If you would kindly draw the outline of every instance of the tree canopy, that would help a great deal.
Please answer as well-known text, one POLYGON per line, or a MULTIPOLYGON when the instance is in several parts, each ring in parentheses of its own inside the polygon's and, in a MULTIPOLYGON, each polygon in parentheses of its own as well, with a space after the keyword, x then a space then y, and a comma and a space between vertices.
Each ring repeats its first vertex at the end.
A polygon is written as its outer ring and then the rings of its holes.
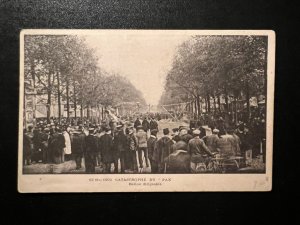
POLYGON ((208 107, 207 111, 210 111, 210 102, 216 98, 224 97, 228 104, 228 97, 232 95, 235 99, 245 97, 249 107, 249 99, 252 95, 256 96, 260 94, 266 95, 266 73, 267 37, 263 36, 193 36, 178 47, 178 51, 174 58, 172 66, 166 77, 165 90, 160 100, 161 105, 181 102, 196 101, 197 114, 201 114, 199 101, 205 100, 208 107))
POLYGON ((133 86, 131 82, 121 75, 108 73, 100 67, 94 49, 88 47, 84 38, 74 35, 25 35, 25 61, 24 68, 25 90, 34 88, 37 95, 46 96, 47 114, 48 121, 50 117, 50 107, 53 102, 57 100, 59 108, 59 118, 62 114, 60 106, 62 101, 67 103, 67 112, 69 118, 69 113, 70 104, 74 104, 75 109, 79 104, 82 111, 85 108, 89 109, 100 105, 105 107, 109 106, 113 107, 124 101, 137 101, 144 105, 145 103, 142 93, 133 86))

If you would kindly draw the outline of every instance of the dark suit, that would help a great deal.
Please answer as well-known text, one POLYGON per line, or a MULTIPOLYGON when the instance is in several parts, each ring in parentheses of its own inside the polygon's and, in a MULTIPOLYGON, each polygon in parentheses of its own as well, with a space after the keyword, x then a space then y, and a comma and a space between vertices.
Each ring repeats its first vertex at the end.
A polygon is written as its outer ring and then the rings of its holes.
POLYGON ((82 158, 85 147, 85 138, 84 134, 73 134, 71 137, 71 145, 72 153, 74 156, 76 164, 76 169, 80 169, 82 167, 81 162, 82 162, 82 158))
POLYGON ((60 133, 54 133, 52 137, 50 138, 49 142, 50 142, 49 146, 51 149, 51 154, 53 158, 54 163, 59 164, 59 163, 63 163, 63 152, 64 154, 65 141, 64 136, 60 133))
MULTIPOLYGON (((119 155, 121 167, 121 172, 124 173, 125 171, 125 159, 126 155, 125 155, 128 150, 128 141, 127 137, 124 133, 123 131, 119 131, 115 136, 114 140, 114 144, 119 155)), ((115 172, 118 172, 118 161, 115 161, 115 172)))
POLYGON ((101 136, 99 141, 100 147, 102 151, 102 159, 104 164, 104 168, 105 172, 110 173, 111 171, 111 162, 112 164, 114 160, 113 155, 113 140, 111 135, 109 134, 103 134, 105 135, 101 136))
POLYGON ((86 173, 95 173, 96 159, 97 146, 96 137, 92 135, 89 135, 85 137, 85 161, 86 173))
POLYGON ((157 141, 156 146, 156 150, 154 156, 153 156, 157 161, 159 165, 159 168, 160 172, 164 172, 164 169, 165 163, 164 159, 169 156, 172 150, 173 141, 168 137, 166 136, 164 136, 157 141))

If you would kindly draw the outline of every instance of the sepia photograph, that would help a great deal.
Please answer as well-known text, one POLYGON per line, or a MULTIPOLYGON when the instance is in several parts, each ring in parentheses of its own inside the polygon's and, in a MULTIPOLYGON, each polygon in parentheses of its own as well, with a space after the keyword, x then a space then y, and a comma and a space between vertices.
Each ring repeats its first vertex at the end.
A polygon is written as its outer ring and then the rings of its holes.
POLYGON ((273 108, 274 101, 275 33, 271 31, 257 30, 232 31, 176 30, 23 30, 20 35, 20 87, 18 185, 19 192, 99 192, 212 191, 270 191, 272 187, 273 108))

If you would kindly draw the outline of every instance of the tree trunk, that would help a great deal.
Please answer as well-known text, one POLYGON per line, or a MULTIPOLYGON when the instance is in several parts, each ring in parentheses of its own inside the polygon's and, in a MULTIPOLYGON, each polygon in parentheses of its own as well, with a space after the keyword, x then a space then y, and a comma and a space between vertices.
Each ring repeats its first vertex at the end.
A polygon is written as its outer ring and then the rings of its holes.
POLYGON ((217 110, 216 103, 216 98, 214 94, 213 98, 214 104, 214 113, 215 115, 217 110))
POLYGON ((51 114, 50 116, 51 112, 50 113, 51 109, 51 96, 52 92, 51 87, 51 73, 49 73, 48 76, 48 85, 47 96, 48 94, 47 103, 47 122, 50 123, 50 118, 51 114))
POLYGON ((70 114, 69 99, 69 81, 67 77, 66 82, 66 97, 67 111, 67 121, 69 121, 70 114))
POLYGON ((237 109, 237 97, 235 97, 235 120, 234 118, 235 123, 237 123, 238 117, 237 112, 238 114, 237 109))
POLYGON ((201 115, 200 104, 200 98, 199 100, 200 96, 198 94, 196 98, 196 104, 197 102, 196 106, 197 104, 197 119, 199 119, 201 115))
POLYGON ((221 105, 220 96, 219 94, 217 99, 218 103, 219 113, 221 113, 221 105))
POLYGON ((197 108, 197 100, 195 96, 194 105, 194 117, 193 115, 194 119, 197 119, 197 113, 198 115, 197 108))
POLYGON ((248 81, 246 84, 246 101, 247 105, 246 103, 247 107, 247 123, 249 121, 250 117, 250 100, 249 102, 250 98, 249 87, 248 81))
POLYGON ((90 119, 90 106, 88 104, 87 109, 87 119, 90 119))
POLYGON ((76 90, 76 84, 74 79, 73 84, 73 89, 74 101, 73 99, 74 103, 74 112, 75 120, 77 120, 77 105, 76 90))
POLYGON ((31 73, 33 84, 33 88, 37 87, 36 86, 35 77, 36 79, 35 74, 34 63, 32 60, 30 64, 31 69, 31 73))
POLYGON ((59 125, 61 122, 61 100, 60 85, 60 81, 59 74, 58 72, 56 73, 57 77, 56 75, 57 79, 57 87, 58 97, 57 95, 58 99, 58 113, 59 125))
POLYGON ((209 114, 211 110, 210 109, 210 96, 211 95, 207 94, 207 104, 208 112, 209 114))
POLYGON ((227 114, 229 110, 228 98, 228 94, 226 89, 225 91, 225 110, 227 114))
POLYGON ((208 108, 207 97, 204 97, 205 104, 205 108, 206 114, 208 112, 208 108))
POLYGON ((81 99, 80 112, 81 120, 83 120, 83 104, 81 99))

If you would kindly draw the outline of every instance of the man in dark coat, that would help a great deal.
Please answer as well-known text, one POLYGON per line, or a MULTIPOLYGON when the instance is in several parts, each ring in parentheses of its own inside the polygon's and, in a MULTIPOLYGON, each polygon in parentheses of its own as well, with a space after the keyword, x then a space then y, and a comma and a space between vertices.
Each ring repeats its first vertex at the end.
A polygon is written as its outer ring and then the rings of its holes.
POLYGON ((219 130, 217 129, 213 129, 212 134, 208 136, 206 136, 202 138, 207 146, 210 150, 212 152, 217 152, 217 143, 219 138, 218 133, 219 135, 219 130))
POLYGON ((197 129, 193 131, 194 138, 189 141, 188 146, 188 151, 191 157, 191 168, 193 172, 197 172, 196 169, 198 163, 206 163, 207 156, 213 156, 213 155, 202 139, 200 139, 200 130, 197 129))
POLYGON ((86 173, 92 174, 90 173, 95 173, 96 161, 97 145, 97 141, 95 136, 93 136, 94 130, 94 128, 89 128, 89 132, 88 136, 85 137, 85 149, 84 153, 85 161, 85 165, 86 173))
POLYGON ((26 129, 24 129, 23 134, 23 159, 24 165, 30 165, 31 163, 31 145, 32 141, 30 137, 30 136, 27 135, 27 133, 26 129))
POLYGON ((167 163, 166 172, 169 173, 190 173, 190 155, 187 151, 187 145, 184 141, 180 141, 173 145, 173 149, 174 151, 166 158, 165 159, 165 163, 167 163))
POLYGON ((77 129, 73 131, 71 137, 71 143, 72 153, 74 156, 76 164, 76 168, 77 170, 81 168, 82 168, 82 161, 83 153, 86 148, 85 143, 85 136, 82 132, 81 130, 77 129))
POLYGON ((148 151, 148 155, 150 163, 151 169, 151 173, 158 173, 158 162, 154 156, 155 148, 156 148, 157 136, 157 130, 155 129, 153 130, 151 130, 151 134, 149 139, 147 141, 148 151))
POLYGON ((48 143, 50 136, 50 129, 46 127, 41 134, 41 141, 42 141, 41 145, 42 151, 42 156, 43 154, 42 159, 43 163, 48 163, 49 156, 48 145, 50 143, 48 143))
POLYGON ((126 132, 128 144, 127 143, 129 150, 129 156, 130 168, 134 171, 132 172, 136 172, 138 171, 137 166, 137 161, 136 154, 138 147, 138 142, 136 136, 135 136, 133 127, 128 127, 126 130, 126 132))
POLYGON ((170 155, 173 142, 170 138, 169 135, 169 130, 168 128, 164 128, 163 131, 164 136, 158 140, 156 144, 156 148, 155 157, 157 157, 158 164, 159 168, 159 172, 163 173, 165 170, 165 163, 164 159, 170 155))
POLYGON ((40 133, 39 129, 35 128, 33 131, 33 138, 32 138, 34 149, 32 156, 32 161, 36 162, 37 164, 41 159, 42 161, 42 146, 41 131, 40 133))
POLYGON ((188 133, 188 129, 186 127, 182 127, 180 130, 180 136, 181 140, 187 143, 188 145, 189 141, 194 137, 188 133))
POLYGON ((64 150, 65 144, 65 140, 63 135, 62 134, 62 129, 61 131, 60 127, 56 127, 55 130, 55 132, 51 138, 50 137, 49 143, 49 147, 50 147, 53 158, 53 160, 55 164, 59 164, 64 162, 63 157, 64 150))
MULTIPOLYGON (((125 173, 125 155, 128 150, 127 139, 126 135, 125 134, 123 129, 123 125, 118 125, 117 128, 117 132, 114 137, 114 144, 117 151, 119 155, 121 167, 121 173, 125 173)), ((118 172, 118 160, 116 161, 115 159, 115 172, 118 172)))
POLYGON ((110 127, 106 127, 105 130, 106 133, 102 136, 101 135, 99 143, 102 151, 102 158, 104 166, 104 172, 106 173, 110 173, 111 171, 111 162, 112 164, 114 160, 113 157, 113 138, 111 134, 111 130, 110 127))

